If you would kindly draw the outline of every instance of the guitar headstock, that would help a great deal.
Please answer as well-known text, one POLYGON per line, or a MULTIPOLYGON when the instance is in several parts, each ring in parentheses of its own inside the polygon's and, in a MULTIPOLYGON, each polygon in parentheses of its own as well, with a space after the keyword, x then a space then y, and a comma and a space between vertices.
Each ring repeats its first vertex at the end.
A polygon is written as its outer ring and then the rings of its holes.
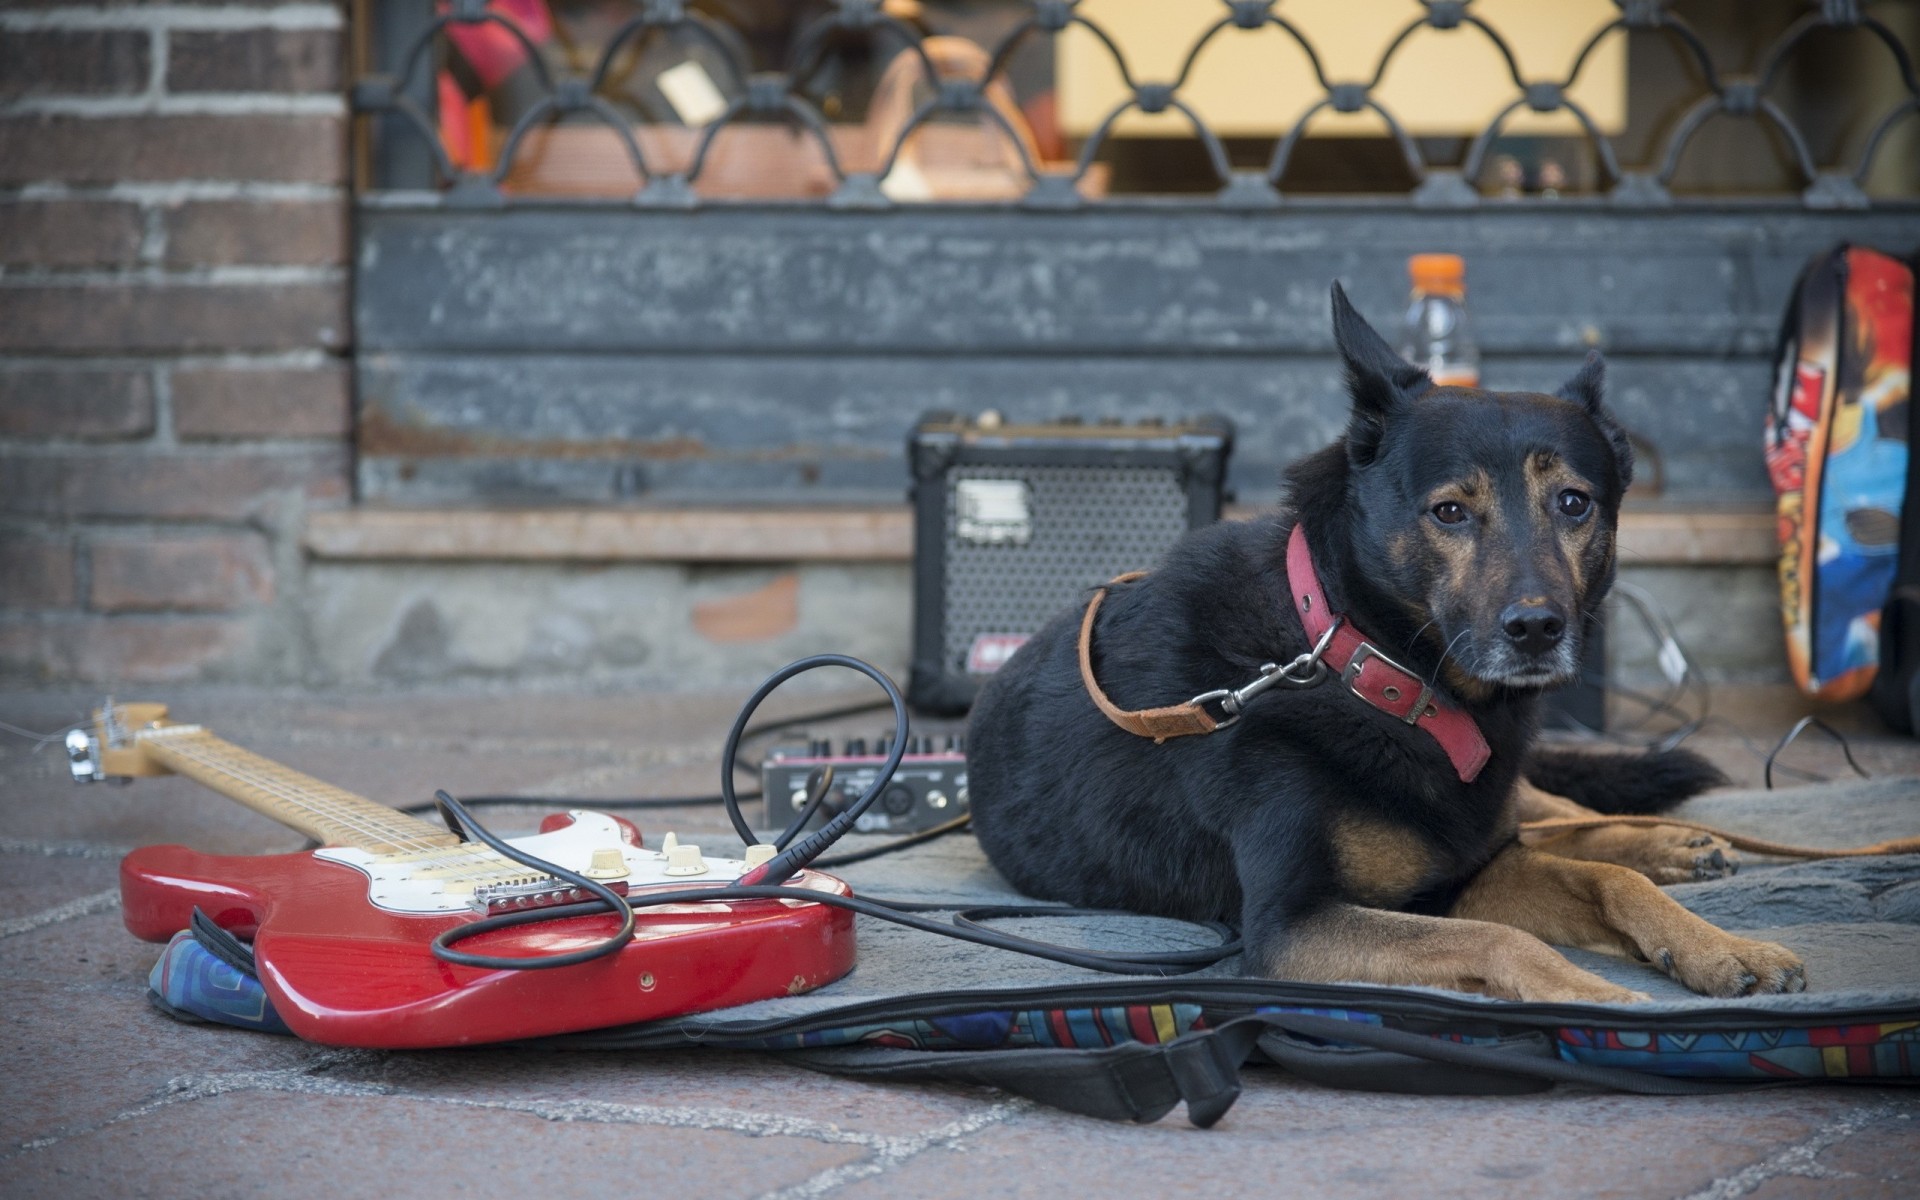
POLYGON ((110 698, 95 714, 91 730, 75 729, 66 736, 66 747, 73 779, 77 782, 91 782, 168 774, 169 770, 152 757, 134 736, 138 731, 167 724, 167 705, 155 703, 115 704, 110 698))

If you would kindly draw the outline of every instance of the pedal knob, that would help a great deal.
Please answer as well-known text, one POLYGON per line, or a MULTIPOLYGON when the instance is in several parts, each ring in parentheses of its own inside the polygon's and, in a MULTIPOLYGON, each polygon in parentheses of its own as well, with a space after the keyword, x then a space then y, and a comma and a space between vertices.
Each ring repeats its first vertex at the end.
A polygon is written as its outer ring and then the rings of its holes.
POLYGON ((688 844, 674 846, 668 853, 668 862, 663 874, 670 876, 692 876, 706 873, 708 868, 697 845, 688 844))
POLYGON ((618 879, 627 877, 629 873, 623 853, 616 847, 602 847, 592 851, 589 867, 581 873, 587 878, 600 879, 618 879))
POLYGON ((777 849, 774 845, 767 843, 760 843, 745 847, 744 861, 747 868, 751 869, 764 864, 772 859, 777 854, 777 849))

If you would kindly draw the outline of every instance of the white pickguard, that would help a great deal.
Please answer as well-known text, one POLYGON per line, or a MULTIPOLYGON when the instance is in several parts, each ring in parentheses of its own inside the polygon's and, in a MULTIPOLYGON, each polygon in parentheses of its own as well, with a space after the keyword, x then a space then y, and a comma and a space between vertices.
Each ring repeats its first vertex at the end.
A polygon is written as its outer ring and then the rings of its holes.
MULTIPOLYGON (((489 899, 527 897, 527 907, 562 901, 550 893, 571 889, 570 884, 539 873, 473 842, 456 846, 386 855, 335 846, 314 851, 315 857, 348 866, 364 874, 369 882, 369 901, 377 908, 404 914, 435 914, 487 910, 489 899)), ((693 876, 664 874, 669 860, 665 853, 626 844, 616 820, 602 813, 573 810, 573 824, 553 832, 506 840, 513 847, 577 873, 586 873, 596 849, 618 848, 628 874, 624 879, 602 881, 625 884, 628 891, 732 883, 747 868, 742 860, 704 857, 705 871, 693 876)))

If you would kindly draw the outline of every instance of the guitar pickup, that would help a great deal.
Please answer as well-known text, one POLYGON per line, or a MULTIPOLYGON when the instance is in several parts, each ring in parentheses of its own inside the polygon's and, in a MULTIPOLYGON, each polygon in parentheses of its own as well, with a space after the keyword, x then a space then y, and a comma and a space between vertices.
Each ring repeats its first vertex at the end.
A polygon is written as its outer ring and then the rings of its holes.
MULTIPOLYGON (((594 893, 550 877, 541 880, 481 886, 475 890, 468 906, 476 913, 485 916, 572 904, 597 899, 594 893)), ((606 885, 611 891, 623 896, 627 894, 627 885, 623 882, 614 882, 606 885)))

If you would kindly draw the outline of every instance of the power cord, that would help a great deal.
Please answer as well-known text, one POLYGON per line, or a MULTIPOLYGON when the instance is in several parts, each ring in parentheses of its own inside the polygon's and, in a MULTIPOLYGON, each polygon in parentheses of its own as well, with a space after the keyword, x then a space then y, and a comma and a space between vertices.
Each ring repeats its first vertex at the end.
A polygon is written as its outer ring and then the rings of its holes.
MULTIPOLYGON (((1776 758, 1808 728, 1817 728, 1837 741, 1840 745, 1847 763, 1859 778, 1873 777, 1854 759, 1849 741, 1845 736, 1824 721, 1814 716, 1807 716, 1800 719, 1780 740, 1766 756, 1764 771, 1765 785, 1770 791, 1773 787, 1773 774, 1776 758)), ((1795 771, 1803 776, 1808 773, 1795 771)))
POLYGON ((1849 766, 1860 778, 1872 778, 1854 759, 1848 737, 1815 716, 1802 717, 1770 750, 1763 750, 1741 726, 1711 712, 1711 688, 1692 665, 1669 615, 1650 591, 1624 580, 1614 584, 1614 592, 1636 611, 1650 636, 1658 643, 1658 662, 1670 685, 1664 695, 1655 695, 1611 683, 1604 677, 1588 673, 1584 679, 1645 708, 1646 712, 1623 730, 1600 731, 1568 718, 1580 735, 1592 739, 1632 744, 1648 750, 1665 751, 1675 749, 1690 737, 1708 727, 1725 728, 1762 762, 1765 787, 1773 790, 1775 769, 1802 782, 1829 782, 1831 778, 1775 761, 1808 727, 1816 727, 1839 743, 1849 766), (1648 740, 1626 736, 1645 728, 1656 717, 1669 717, 1681 722, 1673 729, 1648 740), (1690 690, 1697 693, 1697 708, 1690 712, 1681 705, 1690 690))
MULTIPOLYGON (((895 715, 895 731, 887 761, 864 793, 819 830, 794 843, 805 818, 798 818, 775 840, 775 857, 732 884, 623 896, 606 885, 512 847, 483 826, 460 801, 443 790, 435 798, 449 824, 511 860, 590 892, 597 899, 548 908, 504 913, 445 930, 433 940, 432 952, 443 961, 486 969, 547 969, 589 961, 620 951, 633 936, 636 909, 678 904, 804 899, 930 933, 1105 973, 1164 976, 1200 969, 1240 952, 1241 943, 1232 929, 1218 922, 1199 923, 1219 937, 1217 945, 1168 952, 1110 953, 1048 943, 987 928, 979 922, 1014 918, 1112 916, 1138 916, 1114 911, 1047 906, 987 906, 956 910, 948 904, 889 901, 786 887, 785 882, 810 865, 826 865, 822 853, 849 830, 886 787, 905 752, 908 726, 904 697, 883 671, 850 656, 827 654, 800 659, 770 676, 741 708, 722 750, 721 793, 731 821, 747 846, 762 844, 741 813, 733 781, 739 748, 754 710, 781 684, 801 673, 832 665, 858 671, 880 684, 895 715), (621 915, 620 929, 592 946, 552 956, 510 957, 482 955, 453 949, 456 944, 484 933, 535 923, 613 912, 621 915), (922 917, 919 913, 954 910, 951 924, 922 917)), ((913 838, 926 841, 952 829, 937 827, 913 838)), ((822 785, 806 807, 815 810, 826 789, 822 785)), ((860 851, 846 859, 874 856, 860 851)))

